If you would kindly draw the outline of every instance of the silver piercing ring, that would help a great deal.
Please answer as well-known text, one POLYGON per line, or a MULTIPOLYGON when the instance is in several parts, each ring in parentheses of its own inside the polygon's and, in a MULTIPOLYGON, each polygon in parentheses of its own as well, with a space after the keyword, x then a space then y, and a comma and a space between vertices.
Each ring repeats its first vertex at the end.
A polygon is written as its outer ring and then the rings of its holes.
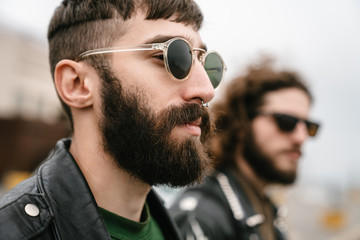
POLYGON ((208 102, 206 103, 205 104, 203 100, 202 102, 201 102, 203 107, 209 107, 209 103, 208 102))

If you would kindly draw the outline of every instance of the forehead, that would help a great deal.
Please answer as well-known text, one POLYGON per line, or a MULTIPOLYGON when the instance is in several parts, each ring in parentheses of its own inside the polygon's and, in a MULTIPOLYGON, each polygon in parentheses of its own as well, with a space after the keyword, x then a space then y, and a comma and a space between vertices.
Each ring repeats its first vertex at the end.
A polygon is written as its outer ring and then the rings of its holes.
POLYGON ((261 106, 261 111, 271 112, 284 113, 291 114, 300 117, 307 118, 309 114, 310 106, 311 104, 310 99, 304 91, 297 88, 287 88, 279 90, 270 92, 264 95, 264 103, 262 107, 261 106))
POLYGON ((147 20, 145 19, 146 15, 141 11, 139 11, 130 19, 125 22, 126 28, 125 34, 115 43, 120 45, 127 44, 142 44, 147 42, 157 36, 163 36, 182 37, 186 39, 195 47, 199 47, 204 45, 201 39, 199 32, 194 29, 191 25, 186 25, 180 22, 175 22, 174 17, 167 19, 147 20))

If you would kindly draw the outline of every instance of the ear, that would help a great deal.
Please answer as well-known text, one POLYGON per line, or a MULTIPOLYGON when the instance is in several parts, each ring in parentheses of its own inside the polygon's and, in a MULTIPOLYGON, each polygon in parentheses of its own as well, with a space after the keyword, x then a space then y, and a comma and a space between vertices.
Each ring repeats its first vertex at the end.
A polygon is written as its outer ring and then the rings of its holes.
POLYGON ((89 66, 84 63, 81 63, 66 59, 59 62, 56 66, 54 74, 54 79, 56 88, 59 96, 65 104, 66 103, 69 107, 76 108, 85 108, 91 106, 93 103, 93 89, 92 85, 94 81, 88 81, 91 80, 90 72, 94 71, 88 71, 89 66))

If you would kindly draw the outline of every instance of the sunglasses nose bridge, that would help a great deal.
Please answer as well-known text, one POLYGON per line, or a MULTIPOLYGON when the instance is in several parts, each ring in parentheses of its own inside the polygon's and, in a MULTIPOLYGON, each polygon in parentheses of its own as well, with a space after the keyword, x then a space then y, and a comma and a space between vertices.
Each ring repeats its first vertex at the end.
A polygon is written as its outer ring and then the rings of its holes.
POLYGON ((192 51, 192 55, 193 59, 196 59, 197 60, 204 66, 206 51, 206 50, 199 48, 194 48, 192 51))

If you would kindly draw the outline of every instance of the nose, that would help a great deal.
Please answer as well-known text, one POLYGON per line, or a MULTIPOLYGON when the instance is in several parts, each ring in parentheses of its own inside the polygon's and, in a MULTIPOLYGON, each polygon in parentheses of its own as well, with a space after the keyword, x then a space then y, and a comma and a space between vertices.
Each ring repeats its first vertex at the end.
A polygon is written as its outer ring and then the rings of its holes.
POLYGON ((301 121, 301 122, 298 123, 295 128, 291 135, 294 142, 300 145, 303 144, 308 137, 309 136, 308 133, 307 128, 305 123, 301 121))
POLYGON ((215 91, 207 74, 202 64, 197 60, 196 59, 191 72, 188 79, 183 83, 186 85, 186 90, 184 90, 184 96, 183 96, 186 101, 192 101, 196 99, 200 100, 199 102, 200 104, 201 99, 205 104, 213 99, 215 95, 215 91))

